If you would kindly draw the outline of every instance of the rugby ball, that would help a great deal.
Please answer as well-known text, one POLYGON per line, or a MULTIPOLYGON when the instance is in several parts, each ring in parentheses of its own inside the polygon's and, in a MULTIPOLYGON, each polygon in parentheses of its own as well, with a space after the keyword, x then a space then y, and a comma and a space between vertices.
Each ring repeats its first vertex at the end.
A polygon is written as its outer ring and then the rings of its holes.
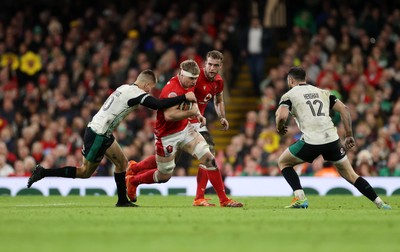
POLYGON ((192 109, 193 103, 189 101, 182 101, 184 102, 180 103, 179 108, 180 110, 184 110, 184 111, 192 109))

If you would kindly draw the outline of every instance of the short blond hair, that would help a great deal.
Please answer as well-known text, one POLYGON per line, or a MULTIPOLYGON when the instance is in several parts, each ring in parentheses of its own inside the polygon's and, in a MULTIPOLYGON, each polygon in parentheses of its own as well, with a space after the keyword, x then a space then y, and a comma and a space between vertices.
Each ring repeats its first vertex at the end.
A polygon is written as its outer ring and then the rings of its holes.
POLYGON ((157 81, 157 79, 154 72, 152 70, 148 69, 146 69, 139 74, 137 78, 137 82, 142 82, 144 83, 149 82, 156 83, 157 81))
POLYGON ((211 50, 213 51, 209 51, 206 56, 206 59, 210 58, 214 59, 221 60, 221 62, 222 62, 224 58, 222 53, 216 50, 211 50))
POLYGON ((200 73, 200 69, 197 63, 193 60, 189 59, 184 61, 180 64, 180 69, 188 72, 194 75, 199 75, 200 73))

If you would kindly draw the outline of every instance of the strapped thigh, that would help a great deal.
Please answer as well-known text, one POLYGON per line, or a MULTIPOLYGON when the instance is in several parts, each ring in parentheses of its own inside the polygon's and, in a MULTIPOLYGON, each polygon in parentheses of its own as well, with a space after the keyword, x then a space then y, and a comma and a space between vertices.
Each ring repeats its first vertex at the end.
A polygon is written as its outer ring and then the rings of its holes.
POLYGON ((200 160, 206 153, 210 152, 210 150, 208 144, 207 145, 206 141, 202 141, 198 143, 194 149, 192 155, 194 155, 200 160))
POLYGON ((157 162, 157 168, 161 173, 166 174, 172 174, 174 170, 175 166, 175 161, 173 158, 171 161, 165 162, 157 162))

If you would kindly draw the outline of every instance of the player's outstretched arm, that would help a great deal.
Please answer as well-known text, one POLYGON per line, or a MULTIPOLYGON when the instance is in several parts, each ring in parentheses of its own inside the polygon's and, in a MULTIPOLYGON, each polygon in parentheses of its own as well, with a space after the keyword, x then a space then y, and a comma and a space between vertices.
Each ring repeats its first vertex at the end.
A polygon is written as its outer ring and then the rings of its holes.
POLYGON ((196 98, 193 92, 189 92, 184 95, 168 98, 162 99, 158 99, 154 97, 149 95, 145 99, 142 103, 142 105, 155 110, 159 109, 163 109, 175 106, 186 100, 189 101, 196 102, 196 98))

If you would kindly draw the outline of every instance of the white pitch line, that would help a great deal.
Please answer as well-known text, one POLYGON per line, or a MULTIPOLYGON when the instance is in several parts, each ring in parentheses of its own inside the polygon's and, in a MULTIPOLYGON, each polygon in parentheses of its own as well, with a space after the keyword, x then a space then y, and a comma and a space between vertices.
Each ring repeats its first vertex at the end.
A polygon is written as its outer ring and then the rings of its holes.
POLYGON ((28 204, 16 205, 16 207, 35 207, 52 206, 61 206, 76 205, 76 203, 53 203, 51 204, 28 204))

